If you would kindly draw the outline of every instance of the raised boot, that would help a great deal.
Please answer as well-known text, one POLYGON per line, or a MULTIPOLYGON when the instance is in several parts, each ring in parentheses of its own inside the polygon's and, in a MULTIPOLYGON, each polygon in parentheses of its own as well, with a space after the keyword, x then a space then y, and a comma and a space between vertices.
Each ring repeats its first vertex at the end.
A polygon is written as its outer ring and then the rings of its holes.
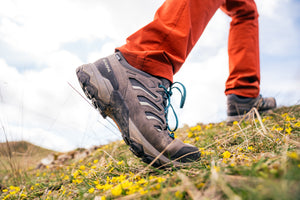
POLYGON ((195 161, 200 158, 200 154, 199 149, 189 144, 186 144, 179 140, 174 138, 168 129, 167 119, 166 121, 168 103, 166 99, 170 94, 166 89, 170 87, 169 81, 152 76, 129 65, 120 52, 118 52, 110 56, 100 59, 94 63, 86 64, 77 68, 77 75, 81 86, 87 97, 92 100, 93 104, 104 118, 107 116, 113 119, 121 131, 123 139, 130 148, 133 153, 147 163, 151 162, 162 152, 164 152, 153 165, 157 167, 169 163, 176 165, 183 163, 195 161))

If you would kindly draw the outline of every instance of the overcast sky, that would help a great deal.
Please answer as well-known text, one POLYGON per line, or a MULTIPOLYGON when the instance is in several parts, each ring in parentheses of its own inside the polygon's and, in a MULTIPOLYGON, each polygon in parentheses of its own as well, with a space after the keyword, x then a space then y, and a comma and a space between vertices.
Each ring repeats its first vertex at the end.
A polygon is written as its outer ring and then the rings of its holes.
MULTIPOLYGON (((162 0, 53 0, 0 0, 0 142, 5 141, 5 136, 10 140, 26 140, 38 145, 60 151, 65 151, 80 147, 88 147, 105 143, 122 138, 119 132, 108 120, 104 120, 84 99, 75 74, 75 69, 81 64, 94 61, 102 57, 112 54, 115 47, 123 45, 128 36, 151 21, 157 8, 162 4, 162 0), (72 87, 80 92, 79 95, 72 87)), ((263 96, 274 96, 280 106, 300 104, 300 0, 259 0, 257 4, 260 16, 261 92, 263 96)), ((187 89, 187 98, 185 106, 182 110, 177 109, 180 124, 194 125, 198 122, 208 123, 221 121, 226 119, 226 98, 224 94, 225 82, 228 75, 227 41, 230 18, 219 10, 212 19, 179 73, 175 75, 175 80, 183 83, 187 89)), ((175 97, 172 102, 178 105, 179 99, 175 97)))

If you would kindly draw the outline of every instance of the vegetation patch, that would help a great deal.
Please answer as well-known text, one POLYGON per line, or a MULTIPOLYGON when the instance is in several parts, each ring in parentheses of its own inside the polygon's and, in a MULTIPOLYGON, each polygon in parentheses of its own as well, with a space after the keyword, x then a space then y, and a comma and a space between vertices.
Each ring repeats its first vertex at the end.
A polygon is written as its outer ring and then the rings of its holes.
POLYGON ((198 124, 192 127, 185 126, 177 131, 175 136, 187 143, 191 143, 199 148, 201 152, 201 159, 197 162, 185 165, 179 169, 169 166, 163 169, 157 169, 140 162, 130 151, 123 141, 118 141, 100 147, 83 157, 73 157, 61 164, 53 164, 39 169, 22 167, 12 170, 8 167, 1 168, 0 191, 0 199, 137 199, 260 199, 297 199, 300 195, 300 116, 300 105, 280 108, 271 113, 260 115, 253 109, 249 114, 250 119, 236 122, 229 126, 224 122, 212 124, 198 124))

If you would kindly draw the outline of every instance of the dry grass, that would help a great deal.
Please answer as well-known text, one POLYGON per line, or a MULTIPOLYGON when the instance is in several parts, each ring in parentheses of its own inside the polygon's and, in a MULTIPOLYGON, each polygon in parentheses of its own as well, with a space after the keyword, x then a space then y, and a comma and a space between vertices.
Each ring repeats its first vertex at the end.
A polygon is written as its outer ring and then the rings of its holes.
POLYGON ((23 170, 22 173, 25 178, 15 181, 15 177, 11 175, 1 182, 0 198, 5 199, 206 199, 297 199, 300 195, 300 139, 300 105, 278 109, 270 114, 260 116, 254 109, 250 114, 251 120, 235 122, 232 126, 228 126, 224 123, 208 124, 201 124, 191 127, 186 126, 178 131, 176 136, 186 142, 198 146, 202 153, 201 160, 178 169, 170 167, 163 170, 154 168, 139 161, 128 149, 124 142, 119 141, 105 145, 83 159, 73 159, 61 166, 51 166, 38 170, 23 170))

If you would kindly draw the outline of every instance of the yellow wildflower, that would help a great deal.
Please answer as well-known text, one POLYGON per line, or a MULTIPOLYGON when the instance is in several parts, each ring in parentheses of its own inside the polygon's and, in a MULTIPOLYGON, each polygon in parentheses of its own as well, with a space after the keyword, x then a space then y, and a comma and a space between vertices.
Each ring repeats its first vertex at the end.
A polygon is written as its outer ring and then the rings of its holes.
POLYGON ((87 176, 88 175, 88 171, 87 173, 86 171, 82 173, 83 176, 87 176))
POLYGON ((248 149, 252 151, 254 149, 253 146, 249 146, 248 149))
POLYGON ((175 194, 176 197, 180 199, 184 198, 183 197, 183 195, 181 191, 177 191, 175 194))
POLYGON ((110 174, 114 169, 114 167, 112 167, 109 171, 110 174))
POLYGON ((225 151, 222 155, 223 155, 223 158, 228 159, 226 158, 230 158, 231 154, 229 151, 225 151))
POLYGON ((146 180, 142 178, 143 179, 141 179, 136 183, 140 185, 147 183, 147 181, 146 180))
POLYGON ((19 196, 21 196, 23 198, 27 197, 27 195, 23 193, 19 196))
POLYGON ((120 161, 116 164, 118 165, 122 165, 124 163, 123 159, 122 161, 120 161))
POLYGON ((214 166, 214 170, 215 168, 216 172, 219 172, 220 171, 220 167, 216 166, 214 166))
POLYGON ((79 169, 84 171, 85 170, 85 166, 83 165, 82 164, 79 168, 79 169))
POLYGON ((111 189, 111 194, 114 196, 118 196, 122 194, 122 188, 120 184, 115 187, 111 189))
POLYGON ((101 190, 105 187, 103 185, 99 184, 98 183, 95 187, 99 190, 101 190))
POLYGON ((201 131, 201 126, 199 125, 192 127, 190 129, 192 132, 199 131, 197 132, 201 131))
POLYGON ((114 185, 108 184, 106 183, 103 187, 104 190, 108 190, 112 188, 113 186, 114 185))
POLYGON ((125 181, 123 181, 121 185, 123 188, 128 188, 132 186, 133 184, 134 183, 127 180, 125 181))
POLYGON ((212 124, 210 124, 206 126, 205 129, 207 130, 212 128, 212 124))
POLYGON ((141 194, 143 195, 148 193, 148 190, 144 190, 143 188, 139 191, 140 193, 141 194))
POLYGON ((162 185, 158 184, 156 186, 155 184, 155 189, 158 190, 162 187, 160 186, 162 185))
POLYGON ((205 183, 202 182, 196 185, 198 189, 199 188, 203 188, 201 187, 205 186, 205 183))
POLYGON ((80 172, 76 171, 72 174, 74 179, 76 179, 79 174, 79 173, 80 172))
POLYGON ((101 200, 106 200, 106 196, 101 196, 101 200))
POLYGON ((82 183, 83 181, 83 180, 79 178, 77 179, 72 180, 73 183, 78 184, 82 183))
POLYGON ((273 131, 276 130, 276 126, 273 126, 271 130, 273 131))
POLYGON ((13 195, 20 191, 20 188, 18 187, 11 186, 9 187, 10 191, 10 193, 9 191, 10 195, 13 195))
POLYGON ((285 130, 290 136, 292 129, 291 127, 290 127, 285 130))
POLYGON ((298 159, 298 155, 297 152, 287 152, 288 157, 292 158, 293 159, 298 159))
POLYGON ((161 177, 158 177, 157 179, 158 183, 162 183, 162 182, 166 181, 166 179, 161 177))
POLYGON ((282 127, 279 127, 275 129, 280 132, 281 131, 284 129, 282 127))
POLYGON ((107 165, 107 167, 110 167, 112 165, 112 161, 110 161, 107 165))
POLYGON ((90 194, 94 193, 95 189, 93 187, 88 190, 88 191, 90 194))
POLYGON ((188 137, 191 138, 195 135, 191 132, 188 132, 188 137))
POLYGON ((2 199, 4 200, 8 199, 10 196, 10 194, 8 194, 2 199))

